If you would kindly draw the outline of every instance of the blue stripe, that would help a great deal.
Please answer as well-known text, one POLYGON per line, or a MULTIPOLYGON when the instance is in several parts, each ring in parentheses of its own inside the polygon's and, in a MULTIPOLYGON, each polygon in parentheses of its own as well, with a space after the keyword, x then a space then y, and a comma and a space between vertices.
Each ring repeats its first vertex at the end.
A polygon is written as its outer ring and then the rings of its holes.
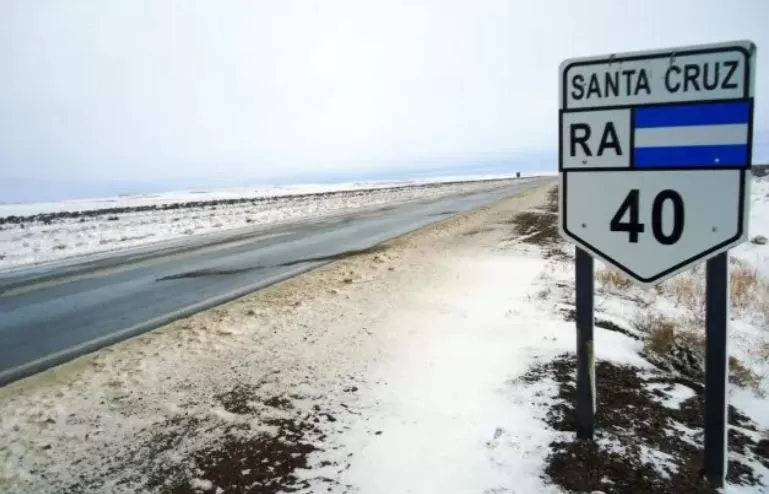
POLYGON ((640 107, 635 110, 634 128, 640 128, 669 127, 703 125, 736 124, 743 124, 749 122, 751 106, 750 102, 741 100, 736 102, 686 104, 671 106, 640 107))
POLYGON ((658 147, 640 148, 634 149, 634 164, 636 168, 647 168, 662 169, 670 167, 693 167, 730 166, 739 167, 747 164, 748 154, 748 145, 715 145, 711 146, 658 147))

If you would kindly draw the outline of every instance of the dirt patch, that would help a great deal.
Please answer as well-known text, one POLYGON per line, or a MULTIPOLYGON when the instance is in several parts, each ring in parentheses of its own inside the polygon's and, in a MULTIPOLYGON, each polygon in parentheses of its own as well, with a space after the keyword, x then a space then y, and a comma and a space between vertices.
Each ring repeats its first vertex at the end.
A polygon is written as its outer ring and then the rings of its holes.
MULTIPOLYGON (((336 417, 316 405, 308 412, 299 411, 287 396, 274 396, 265 400, 258 400, 254 394, 255 388, 238 386, 218 396, 224 409, 236 417, 223 423, 219 420, 185 414, 153 426, 150 440, 144 441, 123 457, 113 459, 107 477, 120 478, 124 465, 143 463, 149 458, 153 459, 143 478, 123 477, 117 484, 136 486, 140 492, 167 492, 172 494, 263 493, 291 492, 308 488, 310 481, 297 475, 298 471, 311 468, 309 461, 310 455, 320 450, 320 445, 325 438, 324 424, 338 421, 336 417), (206 446, 190 448, 189 443, 202 433, 218 436, 206 446), (275 411, 264 416, 255 410, 260 407, 275 411), (257 418, 258 428, 253 429, 250 421, 237 419, 257 418), (184 460, 164 461, 180 455, 184 460)), ((103 492, 106 487, 98 479, 69 486, 66 492, 103 492)), ((336 483, 331 479, 321 478, 317 480, 331 484, 336 483)))
POLYGON ((513 232, 519 241, 541 247, 545 258, 566 257, 562 249, 563 243, 558 231, 558 190, 556 186, 548 192, 548 199, 543 209, 526 211, 518 214, 506 222, 513 225, 513 232))
POLYGON ((299 479, 295 474, 297 470, 309 468, 308 456, 319 449, 313 443, 323 435, 317 426, 317 418, 309 415, 299 420, 269 420, 266 424, 278 428, 277 435, 261 434, 251 437, 240 437, 235 434, 228 434, 218 446, 195 453, 191 460, 191 467, 184 474, 185 479, 174 482, 169 487, 167 479, 164 483, 170 494, 216 493, 218 487, 229 493, 265 493, 292 492, 309 486, 308 481, 299 479))
POLYGON ((523 237, 523 241, 529 243, 547 247, 556 242, 560 241, 557 229, 557 222, 555 217, 550 213, 543 213, 530 211, 518 214, 515 219, 515 233, 523 237))
MULTIPOLYGON (((252 413, 253 409, 250 402, 255 393, 255 388, 241 384, 237 384, 234 388, 215 397, 222 405, 225 411, 236 414, 247 414, 252 413)), ((264 402, 269 406, 271 404, 264 402)))
POLYGON ((548 200, 544 207, 545 211, 556 214, 558 213, 559 189, 557 185, 556 187, 552 188, 548 193, 548 200))
MULTIPOLYGON (((243 424, 233 424, 216 445, 196 451, 189 456, 184 467, 154 473, 154 480, 148 487, 155 488, 163 487, 164 491, 175 494, 217 493, 219 488, 229 493, 263 493, 292 492, 310 487, 307 479, 297 477, 297 471, 310 469, 309 456, 319 450, 325 435, 321 427, 325 423, 338 421, 336 417, 315 404, 309 412, 299 412, 288 396, 275 395, 259 403, 278 412, 278 416, 259 417, 260 424, 274 432, 254 432, 243 424)), ((223 405, 232 413, 254 415, 255 390, 239 386, 221 396, 223 405)), ((320 479, 332 483, 332 479, 320 479)))
MULTIPOLYGON (((596 441, 584 441, 573 439, 552 442, 545 473, 548 480, 570 492, 585 492, 600 491, 606 494, 643 493, 714 493, 700 475, 701 462, 704 395, 700 383, 632 366, 621 366, 599 360, 596 365, 596 441), (684 392, 692 396, 678 401, 684 392)), ((753 469, 753 464, 768 461, 766 446, 752 437, 757 428, 744 414, 729 406, 729 440, 730 456, 727 478, 730 483, 757 487, 765 485, 753 469)), ((556 400, 547 411, 545 420, 550 427, 563 432, 576 432, 574 403, 576 398, 574 371, 577 362, 573 355, 563 355, 553 361, 533 367, 523 378, 523 382, 533 382, 545 378, 553 379, 557 384, 556 400)))
POLYGON ((477 235, 494 231, 494 228, 488 227, 476 227, 467 231, 462 234, 464 236, 473 236, 477 235))
MULTIPOLYGON (((644 349, 642 353, 643 357, 660 369, 671 373, 675 373, 700 382, 704 381, 705 371, 705 352, 706 340, 703 332, 687 326, 684 322, 657 314, 646 312, 635 320, 635 325, 644 334, 644 349)), ((735 356, 729 356, 729 382, 737 386, 751 389, 757 396, 765 396, 761 384, 761 377, 735 356)))
MULTIPOLYGON (((640 336, 632 330, 614 323, 614 322, 596 317, 594 320, 594 327, 603 329, 625 335, 626 336, 637 341, 641 340, 640 336)), ((569 322, 576 321, 576 313, 575 309, 569 309, 564 311, 563 310, 565 320, 569 322)))

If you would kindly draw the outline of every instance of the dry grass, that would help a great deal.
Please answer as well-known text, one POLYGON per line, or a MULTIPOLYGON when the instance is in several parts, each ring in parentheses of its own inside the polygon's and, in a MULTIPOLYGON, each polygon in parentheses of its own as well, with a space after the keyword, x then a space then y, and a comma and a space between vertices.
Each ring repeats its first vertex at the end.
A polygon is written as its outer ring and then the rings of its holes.
MULTIPOLYGON (((739 313, 757 315, 765 322, 769 322, 769 280, 764 279, 757 270, 735 259, 730 268, 730 285, 731 307, 739 313)), ((685 273, 663 283, 659 287, 659 293, 669 298, 677 304, 689 309, 694 315, 693 322, 699 325, 704 324, 706 291, 704 269, 685 273)))
POLYGON ((729 358, 729 378, 730 382, 740 387, 751 389, 755 394, 761 397, 765 396, 760 376, 748 367, 740 360, 735 357, 731 356, 729 358))
POLYGON ((646 338, 644 342, 644 351, 659 355, 663 355, 667 353, 673 348, 675 341, 675 325, 672 321, 659 317, 649 317, 644 330, 646 334, 646 338))
POLYGON ((704 348, 704 338, 690 328, 686 321, 678 320, 658 314, 644 312, 634 320, 636 327, 645 334, 644 347, 645 352, 663 357, 669 354, 677 343, 683 343, 690 348, 698 350, 704 348))
POLYGON ((756 269, 743 265, 738 265, 731 270, 730 275, 730 289, 733 307, 741 309, 755 310, 769 322, 769 282, 763 279, 756 269))
POLYGON ((687 273, 667 281, 662 284, 662 292, 671 297, 677 304, 682 305, 691 310, 698 311, 703 306, 705 298, 705 290, 704 277, 687 273))
MULTIPOLYGON (((681 355, 681 350, 685 349, 688 354, 704 356, 706 342, 704 332, 695 330, 684 320, 678 320, 658 314, 645 312, 634 320, 637 328, 644 333, 644 355, 657 362, 673 360, 675 355, 681 355)), ((750 389, 758 396, 764 396, 761 377, 737 357, 729 356, 729 381, 736 386, 750 389)), ((673 368, 680 367, 673 364, 673 368)))
POLYGON ((769 361, 769 342, 763 342, 758 348, 757 353, 759 358, 765 361, 769 361))
POLYGON ((609 269, 602 269, 596 273, 596 279, 600 288, 606 291, 611 291, 619 289, 622 290, 627 289, 632 285, 632 281, 627 277, 615 269, 607 268, 609 269))
POLYGON ((698 275, 694 273, 686 273, 667 281, 660 285, 659 293, 672 302, 689 310, 691 315, 689 325, 697 327, 704 327, 706 314, 705 301, 705 290, 704 275, 698 275))

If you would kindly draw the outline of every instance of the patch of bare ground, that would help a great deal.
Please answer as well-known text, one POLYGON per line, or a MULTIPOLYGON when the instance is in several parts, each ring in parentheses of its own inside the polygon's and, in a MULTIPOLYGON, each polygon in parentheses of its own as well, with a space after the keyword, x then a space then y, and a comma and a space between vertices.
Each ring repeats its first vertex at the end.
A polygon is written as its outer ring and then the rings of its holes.
MULTIPOLYGON (((545 472, 546 479, 570 492, 602 492, 606 494, 647 493, 715 493, 703 479, 700 470, 701 462, 704 395, 702 386, 694 381, 660 372, 653 372, 632 366, 623 366, 599 360, 596 365, 596 441, 579 440, 572 434, 569 439, 552 442, 545 472)), ((754 423, 731 405, 729 411, 729 440, 730 456, 727 479, 730 483, 747 486, 762 487, 765 481, 756 475, 752 464, 759 463, 769 467, 769 448, 754 423)), ((547 411, 546 423, 556 430, 569 433, 576 432, 574 404, 576 399, 574 372, 576 361, 574 355, 563 355, 553 361, 533 367, 522 379, 527 383, 547 378, 557 382, 556 403, 547 411)))
MULTIPOLYGON (((298 472, 311 469, 310 456, 319 451, 326 435, 324 425, 338 421, 336 416, 315 405, 308 411, 300 411, 294 405, 290 397, 280 395, 261 401, 255 390, 238 384, 218 397, 227 416, 224 421, 184 414, 152 426, 142 443, 136 445, 125 458, 116 458, 114 470, 107 477, 114 477, 121 464, 142 462, 153 458, 142 478, 123 477, 121 484, 140 485, 148 491, 175 494, 255 493, 268 494, 306 489, 310 480, 298 477, 298 472), (221 429, 216 440, 206 447, 198 448, 185 455, 183 461, 163 461, 185 451, 185 443, 194 436, 214 429, 221 429)), ((106 486, 99 478, 70 485, 66 492, 105 492, 106 486)), ((334 479, 314 478, 331 485, 334 479)))
MULTIPOLYGON (((171 494, 184 494, 215 493, 224 486, 229 493, 265 493, 290 492, 309 487, 308 481, 297 476, 298 471, 310 468, 309 456, 320 449, 316 444, 323 442, 324 434, 318 426, 321 422, 335 421, 336 417, 317 408, 310 412, 287 418, 271 418, 264 421, 264 425, 275 429, 274 433, 251 433, 235 428, 227 433, 219 443, 206 449, 195 452, 187 462, 188 468, 154 472, 151 488, 162 485, 171 494), (205 479, 202 490, 195 478, 205 479)), ((291 402, 279 396, 267 401, 273 406, 290 412, 292 408, 291 402)))
POLYGON ((563 250, 563 242, 558 231, 558 189, 556 185, 548 191, 546 204, 538 209, 530 209, 514 216, 505 222, 513 225, 514 239, 522 242, 540 247, 545 258, 551 258, 564 259, 568 257, 563 250))
MULTIPOLYGON (((643 313, 635 322, 637 329, 643 334, 644 343, 643 356, 650 362, 659 368, 700 382, 704 381, 705 369, 705 335, 701 329, 691 327, 686 320, 678 320, 655 313, 643 313)), ((759 396, 763 396, 764 392, 761 386, 761 378, 741 360, 734 356, 729 356, 729 382, 737 386, 750 389, 759 396)))

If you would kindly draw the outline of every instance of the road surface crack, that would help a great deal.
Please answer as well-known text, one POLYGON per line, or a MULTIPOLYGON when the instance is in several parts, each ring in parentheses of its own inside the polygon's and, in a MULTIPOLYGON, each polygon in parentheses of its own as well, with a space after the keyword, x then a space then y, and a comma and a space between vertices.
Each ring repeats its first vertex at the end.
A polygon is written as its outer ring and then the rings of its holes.
POLYGON ((362 249, 352 249, 331 255, 302 258, 273 265, 254 266, 238 268, 220 268, 204 269, 180 273, 157 278, 156 281, 164 281, 180 279, 227 275, 235 275, 253 271, 271 268, 289 267, 299 264, 321 262, 331 262, 357 256, 369 254, 380 253, 388 249, 387 245, 380 244, 374 246, 362 249))

